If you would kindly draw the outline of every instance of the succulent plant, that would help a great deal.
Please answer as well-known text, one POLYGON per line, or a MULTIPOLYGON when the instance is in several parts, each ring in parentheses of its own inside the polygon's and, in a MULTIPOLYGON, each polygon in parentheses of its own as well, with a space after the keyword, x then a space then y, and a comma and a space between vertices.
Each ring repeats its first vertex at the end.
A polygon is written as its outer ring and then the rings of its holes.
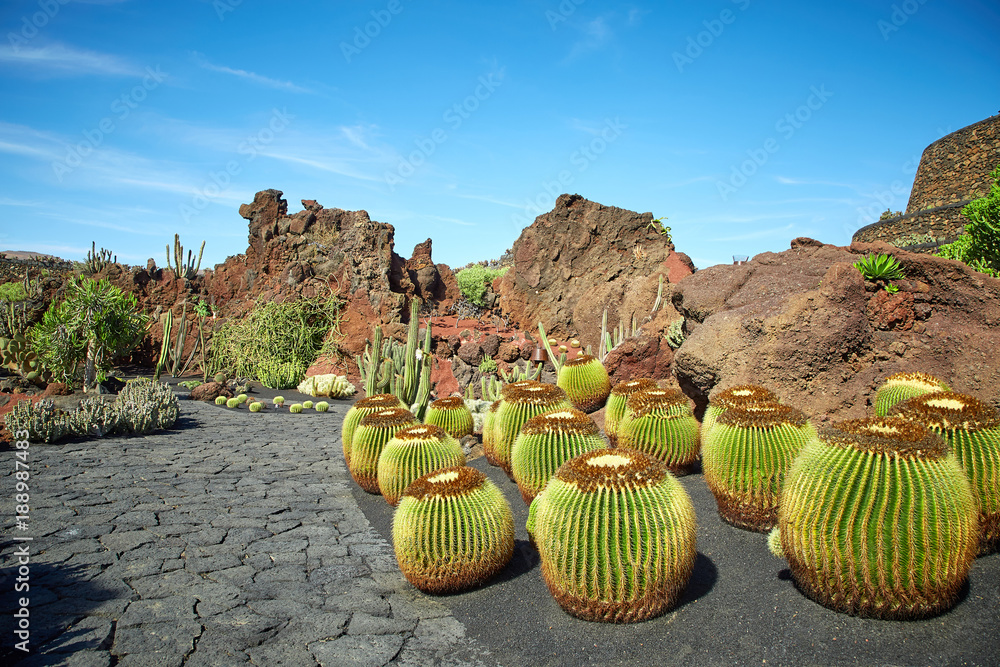
POLYGON ((217 372, 213 378, 216 383, 223 384, 227 383, 228 377, 225 372, 217 372))
POLYGON ((227 401, 228 400, 226 396, 222 395, 216 397, 215 402, 216 405, 226 405, 227 401))
POLYGON ((941 392, 921 395, 896 404, 889 414, 919 423, 943 437, 949 448, 962 466, 970 482, 979 510, 980 537, 978 551, 979 555, 986 555, 1000 550, 1000 412, 991 406, 971 396, 952 392, 941 392))
POLYGON ((237 408, 240 404, 238 398, 233 398, 229 398, 226 402, 226 406, 229 408, 237 408))
POLYGON ((351 396, 357 392, 356 388, 347 380, 346 376, 339 376, 335 374, 320 374, 307 377, 296 386, 297 391, 317 397, 322 396, 333 398, 341 398, 351 396))
POLYGON ((571 408, 547 412, 528 419, 520 429, 511 451, 511 466, 514 479, 525 502, 529 505, 563 463, 585 452, 607 448, 607 444, 593 420, 582 411, 571 408))
POLYGON ((44 399, 33 405, 30 400, 22 400, 16 403, 4 417, 5 428, 12 434, 22 431, 27 432, 27 440, 34 442, 55 442, 72 434, 67 414, 63 411, 56 408, 52 399, 44 399))
POLYGON ((318 412, 324 412, 328 411, 329 407, 329 403, 325 401, 320 401, 315 404, 314 409, 318 412))
POLYGON ((539 551, 543 576, 552 595, 566 612, 586 620, 614 622, 635 622, 658 616, 677 603, 692 573, 696 555, 696 523, 693 505, 685 489, 660 461, 640 452, 625 450, 597 450, 583 454, 563 464, 529 508, 528 531, 539 551))
POLYGON ((803 412, 791 407, 774 403, 729 408, 720 415, 702 445, 702 467, 706 483, 715 497, 721 518, 736 527, 759 532, 769 531, 776 524, 780 489, 795 457, 806 443, 817 436, 815 430, 803 412))
POLYGON ((448 434, 457 439, 473 433, 474 422, 471 412, 461 397, 446 397, 431 402, 424 418, 425 423, 442 427, 448 434))
POLYGON ((767 403, 780 403, 779 397, 771 391, 761 386, 748 384, 732 386, 721 391, 711 398, 704 414, 701 427, 701 436, 703 441, 720 414, 733 407, 743 407, 749 405, 755 405, 767 403))
POLYGON ((236 399, 240 405, 241 405, 247 402, 249 398, 247 394, 245 393, 241 393, 236 396, 236 399))
POLYGON ((312 409, 314 404, 313 405, 313 401, 309 400, 307 400, 302 403, 304 409, 312 409))
POLYGON ((388 408, 405 407, 395 395, 387 393, 368 396, 355 402, 345 415, 341 430, 343 451, 346 465, 350 467, 351 444, 354 431, 363 417, 376 411, 388 408))
POLYGON ((377 462, 377 481, 380 492, 390 505, 396 506, 403 492, 411 482, 421 476, 439 469, 465 465, 466 459, 461 446, 458 441, 439 426, 424 424, 416 424, 399 429, 384 446, 377 462))
POLYGON ((930 616, 950 608, 957 601, 978 548, 977 506, 967 477, 941 437, 917 423, 889 416, 845 421, 823 428, 801 451, 788 474, 781 492, 777 538, 796 584, 806 595, 829 608, 854 615, 901 620, 930 616))
POLYGON ((611 389, 609 375, 602 362, 591 355, 583 354, 568 360, 562 365, 557 378, 557 386, 564 390, 569 399, 576 408, 584 412, 593 412, 604 406, 611 389))
POLYGON ((636 378, 619 383, 611 389, 606 403, 605 410, 604 430, 612 445, 616 445, 618 428, 621 420, 625 413, 627 399, 633 394, 639 391, 658 388, 655 380, 648 378, 636 378))
POLYGON ((285 397, 279 395, 274 397, 275 398, 271 400, 275 406, 280 406, 284 405, 285 401, 285 397))
POLYGON ((893 405, 916 396, 939 391, 949 391, 950 389, 944 382, 933 376, 922 372, 903 372, 890 375, 878 389, 876 393, 874 409, 876 416, 886 416, 893 405))
POLYGON ((250 402, 248 407, 250 412, 260 412, 264 407, 264 403, 257 401, 253 401, 255 402, 250 402))
POLYGON ((303 412, 304 406, 300 403, 294 403, 289 406, 289 412, 295 414, 299 414, 303 412))
POLYGON ((379 458, 386 443, 402 428, 418 423, 414 415, 406 408, 396 407, 378 410, 364 416, 354 430, 352 437, 351 451, 348 468, 354 480, 366 491, 376 494, 380 493, 377 477, 379 458))
POLYGON ((511 449, 518 433, 525 422, 532 417, 552 410, 570 408, 572 405, 561 388, 554 385, 534 382, 505 387, 495 414, 490 442, 488 448, 484 437, 484 453, 489 463, 501 467, 512 479, 511 460, 511 449))
POLYGON ((416 478, 405 490, 394 515, 392 531, 395 554, 401 570, 408 581, 424 592, 438 594, 455 592, 482 585, 505 568, 514 554, 514 527, 512 510, 502 492, 481 472, 473 468, 464 466, 441 469, 416 478))
POLYGON ((700 442, 699 425, 693 414, 689 399, 679 391, 668 389, 651 389, 633 393, 627 400, 625 414, 619 424, 617 434, 617 447, 641 451, 661 460, 674 474, 683 475, 691 472, 698 458, 700 442))

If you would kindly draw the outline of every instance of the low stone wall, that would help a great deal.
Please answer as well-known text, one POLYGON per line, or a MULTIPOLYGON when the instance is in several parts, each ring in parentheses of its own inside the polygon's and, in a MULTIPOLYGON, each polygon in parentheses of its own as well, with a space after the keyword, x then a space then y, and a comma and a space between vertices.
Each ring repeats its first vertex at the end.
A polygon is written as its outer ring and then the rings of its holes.
POLYGON ((41 275, 43 271, 47 271, 51 274, 62 275, 72 271, 73 265, 69 261, 51 257, 38 257, 25 259, 9 258, 0 253, 0 283, 23 280, 27 269, 32 279, 41 275))
POLYGON ((952 242, 963 232, 968 220, 961 214, 961 210, 969 201, 961 201, 950 204, 890 218, 873 223, 859 229, 852 237, 852 241, 869 243, 877 241, 890 243, 904 236, 929 234, 935 239, 935 243, 927 243, 909 247, 910 251, 933 254, 939 245, 952 242))
POLYGON ((1000 164, 1000 115, 995 115, 951 133, 929 145, 923 152, 915 178, 906 212, 912 214, 931 207, 936 207, 977 198, 989 192, 991 180, 989 173, 1000 164))

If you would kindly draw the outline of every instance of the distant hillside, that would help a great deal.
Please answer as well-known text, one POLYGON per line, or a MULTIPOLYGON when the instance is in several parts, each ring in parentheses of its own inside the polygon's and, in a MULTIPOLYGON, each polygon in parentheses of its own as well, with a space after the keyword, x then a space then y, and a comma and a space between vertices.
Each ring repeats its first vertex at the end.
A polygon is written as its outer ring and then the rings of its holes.
POLYGON ((70 261, 65 259, 43 253, 28 251, 24 251, 2 250, 0 253, 11 259, 33 259, 41 257, 50 257, 57 260, 64 261, 70 261))

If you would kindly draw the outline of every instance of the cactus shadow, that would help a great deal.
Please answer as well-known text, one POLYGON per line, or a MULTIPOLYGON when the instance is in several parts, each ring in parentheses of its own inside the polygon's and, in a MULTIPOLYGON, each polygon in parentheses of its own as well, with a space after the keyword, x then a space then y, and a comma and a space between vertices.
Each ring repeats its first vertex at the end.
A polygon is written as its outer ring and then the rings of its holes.
POLYGON ((516 539, 513 555, 507 566, 495 577, 488 582, 483 588, 487 588, 505 583, 516 579, 538 567, 540 563, 540 557, 538 551, 526 540, 516 539))
POLYGON ((699 551, 696 556, 692 574, 684 593, 677 607, 678 609, 705 596, 713 589, 718 577, 718 570, 712 560, 699 551))

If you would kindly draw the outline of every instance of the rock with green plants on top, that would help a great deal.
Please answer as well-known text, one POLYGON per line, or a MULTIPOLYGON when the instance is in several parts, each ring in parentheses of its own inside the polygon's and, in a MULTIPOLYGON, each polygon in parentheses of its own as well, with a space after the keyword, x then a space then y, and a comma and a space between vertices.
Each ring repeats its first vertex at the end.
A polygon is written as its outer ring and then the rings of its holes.
POLYGON ((701 437, 703 442, 719 416, 730 408, 773 403, 781 403, 779 398, 773 391, 758 385, 744 384, 727 387, 711 397, 704 414, 701 426, 701 437))
POLYGON ((661 460, 676 475, 685 475, 691 472, 698 458, 700 444, 699 425, 694 416, 690 401, 686 396, 677 390, 656 388, 633 393, 627 400, 625 413, 618 426, 616 446, 643 452, 661 460))
POLYGON ((720 517, 734 527, 766 533, 776 525, 780 490, 792 462, 804 445, 816 436, 816 431, 804 413, 794 408, 776 403, 730 407, 720 415, 702 444, 701 458, 704 478, 716 500, 720 517))
POLYGON ((439 426, 454 438, 459 439, 473 433, 474 425, 473 417, 471 412, 463 399, 459 397, 446 397, 432 401, 429 405, 423 423, 439 426))
POLYGON ((379 458, 385 445, 402 428, 419 423, 411 412, 404 407, 380 409, 362 417, 353 432, 351 442, 351 450, 348 466, 351 476, 360 487, 369 493, 380 494, 377 476, 379 458))
POLYGON ((318 412, 324 412, 328 411, 329 407, 329 403, 325 401, 320 401, 315 404, 314 409, 318 412))
POLYGON ((383 448, 377 462, 377 481, 380 493, 390 505, 396 506, 403 492, 409 484, 419 477, 439 469, 465 465, 466 459, 461 446, 457 440, 440 427, 427 424, 416 424, 399 429, 387 442, 383 448))
POLYGON ((890 414, 921 424, 943 437, 950 450, 962 466, 969 480, 978 506, 980 533, 978 553, 981 557, 1000 550, 1000 411, 975 397, 953 392, 938 392, 920 395, 897 404, 890 410, 890 414))
POLYGON ((610 379, 607 371, 602 362, 595 357, 587 354, 582 354, 566 361, 559 371, 556 384, 565 391, 567 396, 576 408, 584 412, 593 412, 604 406, 611 389, 610 379))
POLYGON ((527 530, 540 555, 542 575, 551 594, 567 613, 585 620, 621 623, 642 621, 660 615, 678 603, 690 579, 696 558, 696 520, 693 505, 685 489, 660 461, 640 452, 619 449, 590 451, 565 462, 529 507, 527 530))
POLYGON ((636 378, 616 384, 611 390, 606 403, 604 425, 605 432, 612 446, 616 445, 618 428, 621 420, 625 413, 627 400, 629 396, 639 391, 658 388, 656 381, 650 378, 636 378))
POLYGON ((390 393, 370 395, 357 401, 346 413, 341 427, 342 445, 345 462, 349 469, 350 465, 351 447, 354 432, 362 418, 371 413, 388 408, 405 408, 399 398, 390 393))
POLYGON ((525 422, 532 417, 552 410, 572 408, 572 404, 562 389, 554 385, 529 381, 505 386, 493 420, 490 438, 487 440, 484 432, 483 450, 488 462, 493 465, 501 467, 512 479, 511 460, 511 449, 518 433, 525 422))
POLYGON ((894 405, 908 399, 928 393, 942 391, 949 391, 950 387, 941 380, 929 374, 920 372, 901 372, 890 375, 877 390, 874 402, 874 411, 876 416, 886 416, 894 405))
POLYGON ((405 489, 393 517, 392 531, 394 550, 400 569, 408 581, 423 592, 437 594, 453 593, 483 585, 502 571, 514 555, 514 526, 512 510, 502 492, 482 472, 467 466, 440 469, 417 478, 405 489))
POLYGON ((520 429, 511 452, 511 466, 514 480, 517 484, 523 500, 528 505, 537 496, 563 463, 585 452, 607 448, 607 444, 593 420, 585 413, 574 408, 547 412, 528 419, 520 429))
POLYGON ((787 476, 781 492, 776 535, 769 542, 780 547, 779 554, 788 560, 790 573, 800 591, 826 607, 853 615, 896 620, 923 618, 943 612, 957 603, 978 548, 979 532, 976 501, 966 474, 941 437, 919 424, 892 416, 836 422, 819 430, 818 436, 803 447, 787 476))

